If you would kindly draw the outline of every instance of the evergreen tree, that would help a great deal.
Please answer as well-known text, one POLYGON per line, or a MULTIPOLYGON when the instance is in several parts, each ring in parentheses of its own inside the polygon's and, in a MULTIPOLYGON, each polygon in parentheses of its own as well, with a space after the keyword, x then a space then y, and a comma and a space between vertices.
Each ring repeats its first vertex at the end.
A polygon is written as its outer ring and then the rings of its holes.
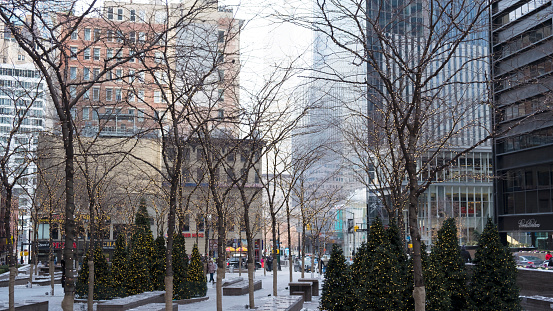
POLYGON ((487 223, 481 235, 478 244, 478 248, 473 261, 474 267, 471 281, 469 310, 521 310, 519 294, 519 289, 516 283, 516 277, 517 271, 515 261, 509 249, 500 242, 499 236, 497 228, 490 218, 487 223))
POLYGON ((159 291, 165 290, 165 282, 164 284, 166 261, 166 252, 165 241, 164 237, 160 235, 155 241, 154 251, 152 261, 152 266, 151 275, 153 283, 154 290, 161 290, 159 291))
POLYGON ((432 282, 444 282, 446 293, 446 298, 441 295, 440 299, 450 299, 451 308, 446 310, 465 310, 467 307, 468 292, 467 287, 467 279, 465 265, 460 253, 459 241, 457 235, 457 230, 454 218, 448 218, 442 225, 438 232, 436 242, 430 255, 430 269, 440 270, 431 274, 430 277, 441 277, 444 279, 433 279, 432 282))
POLYGON ((374 274, 375 270, 376 250, 381 247, 390 247, 389 240, 381 221, 378 217, 371 225, 367 243, 363 243, 356 253, 352 267, 352 275, 354 292, 353 299, 353 310, 368 310, 374 307, 374 301, 381 298, 372 296, 374 287, 381 280, 377 280, 378 276, 374 274))
MULTIPOLYGON (((98 245, 94 250, 94 291, 93 298, 94 300, 111 298, 111 290, 110 286, 111 284, 109 270, 109 266, 101 248, 98 245)), ((83 298, 88 298, 88 283, 89 271, 88 264, 90 252, 86 252, 83 262, 82 268, 77 278, 76 291, 76 296, 83 298)))
POLYGON ((206 295, 207 291, 207 284, 203 265, 200 254, 198 249, 197 244, 195 244, 192 251, 190 263, 188 267, 188 274, 187 281, 190 294, 191 297, 202 297, 206 295))
POLYGON ((325 281, 322 288, 322 296, 320 302, 320 309, 328 311, 351 311, 353 306, 351 299, 352 295, 352 282, 351 275, 349 268, 346 264, 342 249, 338 245, 334 244, 332 250, 330 259, 326 267, 325 277, 325 281))
POLYGON ((115 245, 114 255, 113 257, 111 269, 112 281, 112 297, 126 297, 127 277, 127 266, 128 254, 125 239, 123 234, 120 234, 117 238, 115 245))
POLYGON ((398 267, 400 272, 397 279, 394 282, 398 284, 400 288, 403 304, 402 310, 414 310, 414 302, 412 293, 414 285, 412 281, 412 266, 405 252, 403 239, 401 239, 400 230, 394 218, 392 218, 392 222, 386 232, 389 241, 391 254, 392 254, 392 259, 395 263, 393 264, 398 267))
POLYGON ((176 234, 173 241, 173 248, 172 259, 174 275, 173 280, 174 291, 173 294, 173 299, 179 300, 182 299, 189 299, 191 296, 187 282, 188 270, 188 256, 186 253, 185 244, 185 240, 182 234, 176 234))
POLYGON ((128 262, 127 286, 126 290, 128 295, 133 295, 153 290, 153 282, 150 274, 152 263, 152 256, 154 252, 153 237, 150 227, 149 216, 146 207, 144 199, 143 199, 137 212, 135 219, 135 225, 133 234, 131 240, 129 259, 128 262))
POLYGON ((421 242, 421 258, 423 267, 423 271, 425 283, 426 299, 426 310, 432 311, 451 310, 451 299, 447 292, 445 285, 443 271, 431 264, 430 259, 427 252, 427 248, 424 242, 421 242))

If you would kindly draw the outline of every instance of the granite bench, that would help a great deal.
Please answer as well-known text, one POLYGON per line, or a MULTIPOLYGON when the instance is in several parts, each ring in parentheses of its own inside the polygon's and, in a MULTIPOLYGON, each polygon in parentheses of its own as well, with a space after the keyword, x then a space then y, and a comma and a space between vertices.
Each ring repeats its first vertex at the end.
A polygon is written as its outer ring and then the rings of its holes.
MULTIPOLYGON (((246 294, 249 292, 249 282, 248 280, 244 280, 233 284, 224 286, 223 289, 223 296, 234 296, 246 294)), ((256 290, 260 290, 262 287, 262 281, 260 280, 254 280, 254 291, 256 290)))
POLYGON ((289 284, 288 283, 290 291, 290 295, 298 295, 298 292, 304 292, 305 294, 303 295, 304 299, 304 301, 311 301, 312 299, 312 282, 291 282, 289 284))
MULTIPOLYGON (((131 311, 162 311, 166 310, 165 307, 165 303, 152 303, 144 305, 131 309, 128 310, 131 311)), ((172 306, 172 310, 174 311, 178 311, 178 304, 174 302, 173 302, 172 306)))
MULTIPOLYGON (((49 302, 47 301, 26 301, 22 303, 14 303, 15 310, 20 311, 48 311, 49 306, 49 302)), ((2 306, 4 307, 0 307, 0 310, 5 311, 9 310, 9 307, 7 302, 2 306)))
POLYGON ((266 303, 262 306, 258 308, 258 311, 299 311, 303 309, 303 305, 304 301, 302 296, 276 296, 270 301, 266 303))
POLYGON ((312 282, 312 296, 319 296, 319 279, 313 278, 300 278, 299 277, 298 282, 312 282))
POLYGON ((165 292, 163 291, 155 291, 151 292, 147 292, 122 298, 118 298, 97 304, 97 311, 123 311, 137 308, 144 305, 155 303, 163 303, 166 301, 164 300, 165 292))

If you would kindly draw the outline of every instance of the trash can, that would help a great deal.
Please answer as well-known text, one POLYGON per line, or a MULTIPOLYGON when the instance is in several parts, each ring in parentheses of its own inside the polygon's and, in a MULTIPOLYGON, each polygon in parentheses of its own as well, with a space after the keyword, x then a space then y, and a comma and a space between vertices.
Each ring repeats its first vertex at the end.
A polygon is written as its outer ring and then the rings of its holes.
POLYGON ((230 273, 234 273, 234 265, 230 265, 229 267, 229 271, 230 273))

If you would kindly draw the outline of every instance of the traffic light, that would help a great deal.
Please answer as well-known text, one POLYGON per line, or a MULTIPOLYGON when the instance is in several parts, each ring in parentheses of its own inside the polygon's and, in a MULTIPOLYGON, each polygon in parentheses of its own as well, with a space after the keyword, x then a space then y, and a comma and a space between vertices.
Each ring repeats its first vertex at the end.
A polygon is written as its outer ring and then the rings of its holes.
POLYGON ((347 222, 347 229, 348 233, 353 233, 354 227, 353 223, 353 219, 348 219, 347 222))

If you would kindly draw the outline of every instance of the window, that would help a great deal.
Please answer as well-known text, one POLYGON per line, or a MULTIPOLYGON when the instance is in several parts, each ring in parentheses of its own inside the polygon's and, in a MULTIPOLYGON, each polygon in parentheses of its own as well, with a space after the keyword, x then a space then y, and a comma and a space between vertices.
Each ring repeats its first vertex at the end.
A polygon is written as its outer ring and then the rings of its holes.
POLYGON ((166 21, 166 16, 167 18, 166 12, 162 11, 157 11, 159 12, 155 12, 155 23, 160 24, 164 24, 166 21))
POLYGON ((140 22, 141 21, 145 21, 146 17, 146 12, 144 10, 140 10, 139 13, 140 22))
POLYGON ((219 119, 223 119, 224 117, 224 111, 223 109, 219 109, 218 112, 218 117, 219 119))
POLYGON ((138 122, 144 122, 144 111, 139 109, 137 112, 138 122))
POLYGON ((138 75, 140 82, 144 83, 145 81, 145 72, 139 72, 138 75))
POLYGON ((155 52, 155 62, 157 63, 161 63, 162 59, 162 53, 160 52, 155 52))
POLYGON ((134 51, 131 49, 129 49, 129 58, 130 56, 129 62, 135 62, 135 60, 133 56, 134 56, 134 51))
POLYGON ((90 98, 89 95, 89 91, 91 90, 86 90, 84 94, 83 95, 83 99, 89 99, 90 98))
POLYGON ((124 40, 124 35, 122 31, 117 31, 116 36, 117 34, 117 41, 118 43, 122 43, 124 40))
POLYGON ((108 17, 106 17, 110 20, 113 20, 113 8, 109 8, 107 9, 108 13, 107 12, 108 17))
POLYGON ((70 67, 70 78, 71 80, 75 80, 77 77, 77 68, 75 67, 70 67))
POLYGON ((112 70, 110 70, 106 72, 106 80, 112 80, 113 78, 112 70))
POLYGON ((224 61, 224 54, 221 52, 217 52, 217 59, 216 61, 220 63, 223 63, 224 61))
POLYGON ((122 82, 122 75, 123 77, 122 69, 116 69, 116 78, 118 82, 122 82))
POLYGON ((88 67, 84 67, 83 70, 83 79, 86 81, 90 80, 90 69, 88 67))
MULTIPOLYGON (((145 96, 144 90, 139 90, 138 93, 138 99, 142 100, 142 101, 144 100, 144 96, 145 96)), ((139 110, 139 114, 140 116, 140 112, 139 110)))
POLYGON ((108 60, 113 58, 113 49, 109 48, 106 51, 106 57, 108 60))
POLYGON ((112 99, 113 89, 111 88, 106 88, 106 92, 105 99, 107 101, 112 101, 112 99))
POLYGON ((89 109, 88 107, 84 107, 82 111, 83 119, 84 120, 89 120, 89 109))
POLYGON ((84 51, 84 60, 90 60, 90 48, 86 48, 84 51))
POLYGON ((123 10, 124 9, 120 8, 117 11, 117 20, 119 20, 119 21, 123 20, 123 10))
POLYGON ((134 21, 132 22, 136 21, 136 17, 135 10, 130 10, 130 21, 134 21))
POLYGON ((225 72, 224 70, 220 69, 218 69, 218 78, 220 82, 224 80, 225 72))
POLYGON ((108 29, 107 36, 107 40, 108 42, 112 42, 113 40, 113 31, 109 30, 108 29))
POLYGON ((132 31, 129 34, 129 40, 131 43, 135 43, 136 37, 136 32, 132 31))
POLYGON ((118 101, 122 101, 122 92, 120 88, 119 88, 115 90, 115 100, 118 101))
POLYGON ((95 79, 99 76, 100 70, 99 68, 94 68, 93 71, 93 79, 95 79))
POLYGON ((93 50, 94 60, 98 61, 99 59, 100 61, 100 48, 94 48, 93 50))
POLYGON ((77 58, 77 47, 71 47, 70 49, 70 53, 71 55, 70 56, 72 60, 76 60, 77 58))
POLYGON ((135 70, 130 69, 128 74, 129 78, 129 83, 133 83, 135 78, 135 70))
POLYGON ((218 41, 219 43, 223 43, 225 39, 224 38, 225 32, 220 30, 218 32, 218 41))
POLYGON ((72 98, 76 97, 76 86, 70 86, 70 95, 72 98))
POLYGON ((92 116, 93 120, 98 120, 98 112, 97 108, 95 109, 96 108, 92 108, 92 116))
POLYGON ((100 40, 100 33, 101 35, 100 29, 94 29, 94 41, 96 41, 100 40))
POLYGON ((224 90, 222 89, 218 89, 218 101, 224 101, 224 90))
POLYGON ((120 60, 121 58, 122 60, 122 51, 120 48, 117 52, 116 57, 116 59, 120 60))
POLYGON ((76 28, 71 34, 71 39, 73 40, 77 40, 78 38, 78 31, 76 28))
MULTIPOLYGON (((131 90, 129 90, 127 94, 127 99, 129 102, 133 102, 135 101, 135 97, 133 91, 131 90)), ((134 110, 130 109, 129 110, 129 114, 132 114, 134 115, 134 110), (132 110, 132 113, 131 112, 132 110)))
POLYGON ((144 32, 139 32, 138 39, 138 41, 143 43, 144 41, 145 43, 146 37, 146 33, 144 32))
POLYGON ((161 92, 159 91, 154 91, 154 103, 161 103, 161 92))
POLYGON ((89 28, 85 28, 84 31, 84 40, 89 41, 91 40, 91 29, 89 28))

